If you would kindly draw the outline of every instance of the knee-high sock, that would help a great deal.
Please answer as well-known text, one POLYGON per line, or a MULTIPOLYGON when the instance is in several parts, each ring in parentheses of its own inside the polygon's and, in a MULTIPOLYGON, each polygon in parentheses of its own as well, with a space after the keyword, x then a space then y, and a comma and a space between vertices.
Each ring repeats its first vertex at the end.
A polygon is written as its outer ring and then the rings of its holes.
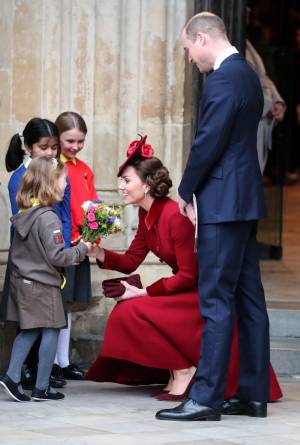
POLYGON ((48 388, 50 375, 54 361, 55 355, 57 349, 57 345, 59 333, 59 329, 51 328, 42 328, 42 336, 41 343, 39 351, 39 359, 37 377, 36 384, 36 388, 43 390, 48 388))
POLYGON ((38 337, 41 329, 22 330, 16 337, 14 341, 11 355, 9 367, 7 371, 7 375, 16 383, 19 383, 21 379, 21 370, 24 362, 32 346, 38 337))
POLYGON ((61 329, 59 334, 57 350, 55 358, 55 363, 59 365, 62 368, 66 367, 70 364, 69 359, 70 336, 71 332, 71 324, 72 320, 71 313, 68 313, 68 327, 64 329, 61 329))

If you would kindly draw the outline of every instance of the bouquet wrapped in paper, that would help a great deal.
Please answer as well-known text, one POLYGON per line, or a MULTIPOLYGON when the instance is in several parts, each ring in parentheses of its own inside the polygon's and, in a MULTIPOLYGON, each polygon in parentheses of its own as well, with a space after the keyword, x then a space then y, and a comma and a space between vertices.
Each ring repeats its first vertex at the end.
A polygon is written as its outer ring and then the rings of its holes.
POLYGON ((122 219, 122 206, 114 204, 110 205, 106 204, 102 201, 85 201, 82 205, 85 217, 82 229, 82 236, 84 241, 100 244, 101 238, 117 232, 124 232, 125 228, 122 219))

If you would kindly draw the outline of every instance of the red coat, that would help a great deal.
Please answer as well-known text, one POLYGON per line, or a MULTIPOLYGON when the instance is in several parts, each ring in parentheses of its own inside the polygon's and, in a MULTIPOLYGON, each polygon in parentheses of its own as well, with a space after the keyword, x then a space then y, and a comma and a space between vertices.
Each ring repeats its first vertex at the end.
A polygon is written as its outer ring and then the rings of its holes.
MULTIPOLYGON (((160 260, 165 262, 173 269, 173 275, 165 278, 160 278, 147 287, 148 296, 136 298, 116 304, 108 320, 101 353, 86 375, 87 379, 99 381, 112 381, 121 383, 136 384, 157 383, 168 379, 168 369, 181 369, 198 365, 200 348, 204 322, 200 314, 197 284, 197 260, 194 251, 194 228, 188 219, 180 214, 178 204, 168 198, 154 200, 148 213, 140 208, 139 215, 139 225, 136 235, 125 255, 105 250, 105 263, 98 262, 100 267, 130 274, 141 264, 149 251, 157 255, 160 260)), ((235 327, 230 364, 227 381, 227 396, 233 395, 238 386, 238 363, 237 328, 235 327)), ((281 397, 281 390, 271 367, 270 399, 274 400, 281 397)))
POLYGON ((98 263, 100 267, 129 274, 136 270, 138 266, 142 263, 149 251, 153 252, 161 261, 167 263, 172 269, 174 275, 166 278, 161 278, 146 288, 149 296, 166 295, 177 293, 187 289, 196 289, 197 281, 197 260, 196 255, 193 251, 194 247, 194 227, 186 217, 182 216, 179 212, 178 204, 174 201, 168 198, 161 198, 154 201, 148 213, 142 209, 139 210, 139 223, 137 232, 135 237, 129 248, 125 254, 119 254, 105 249, 105 263, 98 263))
POLYGON ((93 200, 97 200, 97 193, 94 184, 94 174, 87 164, 75 157, 74 159, 65 161, 65 164, 68 170, 68 174, 71 192, 71 216, 72 232, 71 239, 72 243, 78 241, 80 234, 80 228, 83 224, 84 213, 81 206, 84 201, 93 200))

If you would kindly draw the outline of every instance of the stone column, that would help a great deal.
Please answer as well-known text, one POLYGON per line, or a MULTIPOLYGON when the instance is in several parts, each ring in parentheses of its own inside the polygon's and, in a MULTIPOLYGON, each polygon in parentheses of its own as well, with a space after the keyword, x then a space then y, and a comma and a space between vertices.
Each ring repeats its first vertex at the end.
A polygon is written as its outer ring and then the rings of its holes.
MULTIPOLYGON (((97 192, 102 199, 109 202, 121 202, 117 189, 116 171, 125 158, 126 148, 131 140, 136 138, 138 133, 147 134, 149 142, 171 172, 174 185, 174 197, 181 174, 185 152, 189 149, 191 136, 191 71, 186 66, 179 40, 181 29, 194 10, 194 0, 1 0, 0 32, 0 174, 0 213, 1 217, 0 250, 3 274, 9 243, 9 224, 10 208, 6 188, 9 176, 5 171, 4 160, 9 138, 16 132, 22 130, 29 119, 36 115, 54 120, 59 113, 66 110, 76 110, 86 119, 89 131, 86 146, 79 156, 94 169, 97 192)), ((76 315, 74 326, 74 336, 78 338, 100 339, 111 306, 102 300, 85 311, 76 315)), ((118 250, 124 250, 131 240, 137 224, 136 209, 128 207, 125 211, 128 228, 126 236, 111 237, 102 244, 118 250)), ((152 281, 168 267, 159 263, 150 255, 140 272, 146 285, 152 281)), ((101 296, 100 281, 108 276, 117 276, 111 272, 105 272, 93 267, 94 294, 101 296)), ((78 358, 88 361, 95 352, 91 349, 90 354, 78 358)))

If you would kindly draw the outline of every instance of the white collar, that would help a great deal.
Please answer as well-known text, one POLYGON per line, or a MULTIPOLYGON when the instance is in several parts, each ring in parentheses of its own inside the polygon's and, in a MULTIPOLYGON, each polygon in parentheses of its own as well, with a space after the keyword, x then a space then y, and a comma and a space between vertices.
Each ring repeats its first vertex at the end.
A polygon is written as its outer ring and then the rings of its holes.
POLYGON ((217 70, 225 59, 234 54, 238 53, 238 51, 235 46, 230 46, 221 52, 217 57, 215 61, 213 69, 216 70, 217 70))
POLYGON ((25 158, 23 162, 24 167, 27 169, 32 159, 30 156, 29 156, 25 157, 25 158))

